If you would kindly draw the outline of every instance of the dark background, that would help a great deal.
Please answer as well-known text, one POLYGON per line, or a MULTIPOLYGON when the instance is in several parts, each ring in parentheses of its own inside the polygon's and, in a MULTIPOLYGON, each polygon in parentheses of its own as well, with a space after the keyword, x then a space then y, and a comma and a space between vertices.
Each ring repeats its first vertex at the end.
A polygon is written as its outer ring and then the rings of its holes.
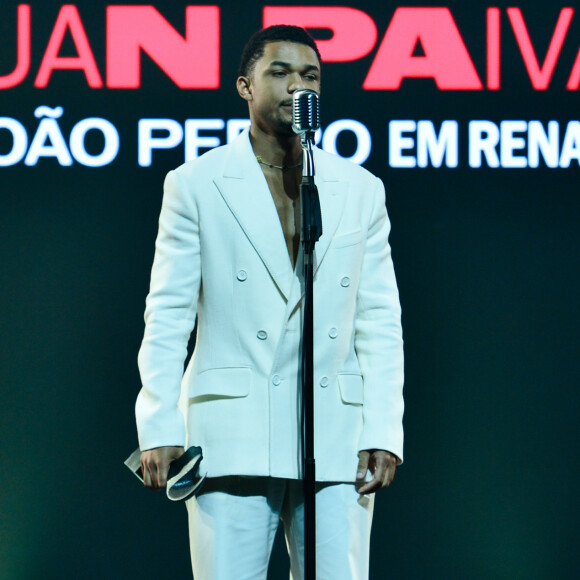
MULTIPOLYGON (((577 555, 579 374, 580 204, 577 160, 567 169, 479 169, 469 169, 466 156, 466 126, 471 119, 560 121, 562 133, 568 121, 578 119, 578 94, 565 88, 580 42, 580 14, 576 11, 549 89, 540 93, 531 86, 502 2, 493 3, 502 8, 502 87, 500 91, 439 91, 431 79, 406 79, 399 91, 362 91, 362 84, 376 51, 353 63, 327 63, 323 77, 323 124, 339 118, 356 118, 372 130, 373 151, 365 165, 384 180, 393 228, 391 238, 403 309, 406 356, 406 459, 390 489, 377 497, 371 560, 371 578, 511 579, 576 578, 580 572, 577 555), (387 126, 390 119, 458 120, 462 143, 458 168, 394 169, 388 167, 387 126)), ((183 162, 183 148, 155 152, 150 168, 137 166, 137 123, 140 118, 234 118, 248 115, 234 88, 238 58, 247 37, 261 26, 261 3, 221 2, 221 88, 216 91, 181 90, 145 55, 142 60, 142 87, 138 90, 89 89, 81 71, 55 71, 46 90, 32 86, 61 4, 32 1, 32 64, 25 82, 0 94, 0 115, 17 119, 27 127, 30 143, 38 122, 32 115, 38 105, 65 107, 60 123, 66 137, 77 120, 95 115, 112 121, 122 138, 118 157, 105 168, 61 167, 54 158, 41 159, 33 168, 22 164, 0 168, 0 577, 7 580, 153 578, 190 578, 185 509, 143 489, 121 463, 137 444, 132 406, 140 386, 136 357, 143 331, 143 316, 165 172, 183 162)), ((481 78, 485 81, 485 3, 446 1, 481 78)), ((541 63, 563 4, 531 0, 520 5, 541 63)), ((101 75, 105 76, 105 3, 77 2, 101 75)), ((0 2, 0 74, 9 74, 15 63, 16 2, 0 2)), ((381 41, 397 5, 359 0, 356 5, 375 19, 381 41)), ((154 6, 183 34, 185 2, 153 2, 154 6)), ((271 564, 271 578, 286 578, 284 546, 278 541, 271 564)), ((75 55, 71 41, 62 48, 75 55)), ((439 5, 422 1, 403 5, 439 5)), ((10 142, 1 140, 2 155, 10 142)))

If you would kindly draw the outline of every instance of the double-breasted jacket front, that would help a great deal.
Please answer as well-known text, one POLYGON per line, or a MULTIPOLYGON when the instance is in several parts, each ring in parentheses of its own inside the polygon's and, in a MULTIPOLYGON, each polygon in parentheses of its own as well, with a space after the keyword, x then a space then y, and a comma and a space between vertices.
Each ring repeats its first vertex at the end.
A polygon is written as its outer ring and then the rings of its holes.
MULTIPOLYGON (((167 175, 145 318, 145 334, 138 358, 143 387, 135 405, 141 450, 167 445, 201 444, 204 454, 202 470, 212 477, 233 474, 300 478, 299 434, 301 321, 304 291, 300 252, 295 270, 291 264, 276 208, 263 174, 255 158, 247 130, 230 144, 210 151, 198 159, 187 163, 167 175), (197 318, 197 336, 193 355, 184 373, 188 339, 197 318)), ((314 261, 314 348, 315 452, 318 481, 354 481, 359 449, 386 449, 403 458, 403 359, 399 301, 388 239, 389 227, 382 182, 366 170, 316 148, 315 165, 324 232, 316 245, 314 261)))

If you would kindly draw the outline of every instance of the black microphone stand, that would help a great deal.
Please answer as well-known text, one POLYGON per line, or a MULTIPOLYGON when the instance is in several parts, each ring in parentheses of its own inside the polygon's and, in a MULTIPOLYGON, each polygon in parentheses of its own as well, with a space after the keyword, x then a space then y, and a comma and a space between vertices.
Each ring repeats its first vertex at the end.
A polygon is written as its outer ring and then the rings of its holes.
POLYGON ((303 173, 300 187, 301 205, 301 237, 304 259, 304 281, 305 285, 302 360, 302 444, 304 507, 304 554, 305 580, 316 580, 316 486, 314 447, 314 378, 313 325, 313 301, 314 247, 322 233, 322 223, 319 196, 314 180, 314 167, 313 150, 314 132, 307 132, 301 135, 303 154, 303 173))

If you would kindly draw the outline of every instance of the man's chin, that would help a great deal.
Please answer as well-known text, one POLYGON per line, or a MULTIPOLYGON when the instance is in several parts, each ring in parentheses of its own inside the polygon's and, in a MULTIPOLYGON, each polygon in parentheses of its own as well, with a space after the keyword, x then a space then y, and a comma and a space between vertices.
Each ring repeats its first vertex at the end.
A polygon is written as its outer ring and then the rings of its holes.
POLYGON ((292 128, 292 120, 281 119, 279 122, 279 128, 282 132, 287 134, 290 135, 294 134, 294 132, 292 128))

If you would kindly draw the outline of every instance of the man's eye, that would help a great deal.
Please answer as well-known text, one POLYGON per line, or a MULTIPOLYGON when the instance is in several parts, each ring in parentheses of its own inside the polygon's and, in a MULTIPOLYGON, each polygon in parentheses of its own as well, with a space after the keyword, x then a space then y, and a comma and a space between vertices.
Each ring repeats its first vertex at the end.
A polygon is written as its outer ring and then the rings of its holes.
POLYGON ((273 71, 273 73, 272 74, 277 77, 281 77, 285 76, 286 73, 283 71, 273 71))

